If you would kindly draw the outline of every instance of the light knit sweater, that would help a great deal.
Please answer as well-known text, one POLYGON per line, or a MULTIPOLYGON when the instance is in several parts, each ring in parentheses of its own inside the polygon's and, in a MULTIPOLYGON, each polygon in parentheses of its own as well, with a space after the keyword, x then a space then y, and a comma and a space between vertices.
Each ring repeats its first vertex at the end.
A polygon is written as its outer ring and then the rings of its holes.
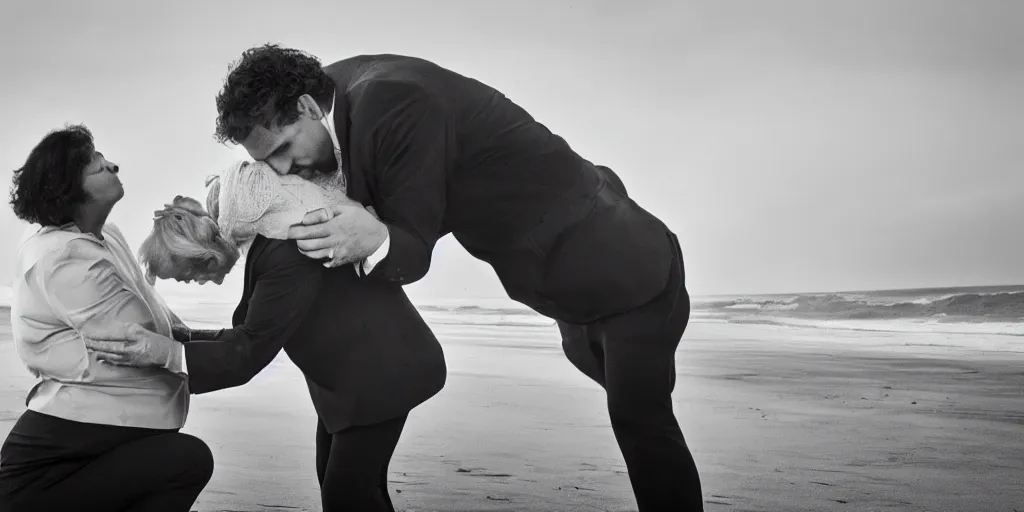
POLYGON ((234 164, 219 175, 218 213, 218 224, 224 237, 244 250, 258 234, 268 238, 284 240, 291 225, 299 224, 306 213, 336 204, 357 204, 345 195, 344 181, 341 173, 322 174, 305 179, 296 175, 280 176, 266 163, 241 161, 234 164))

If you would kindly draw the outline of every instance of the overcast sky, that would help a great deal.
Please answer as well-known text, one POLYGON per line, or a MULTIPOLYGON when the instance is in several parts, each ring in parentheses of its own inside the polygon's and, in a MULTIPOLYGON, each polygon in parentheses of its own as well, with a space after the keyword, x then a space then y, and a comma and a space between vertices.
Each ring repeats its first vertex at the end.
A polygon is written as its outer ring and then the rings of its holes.
MULTIPOLYGON (((661 217, 679 234, 685 253, 689 287, 694 294, 810 291, 1023 283, 1024 274, 1024 2, 911 0, 590 1, 524 0, 212 2, 34 1, 0 7, 0 176, 5 184, 44 133, 67 122, 84 122, 94 131, 100 151, 121 166, 126 195, 112 216, 136 247, 151 228, 151 212, 178 193, 203 197, 203 179, 240 155, 214 141, 215 97, 229 65, 247 47, 270 41, 310 51, 326 63, 364 53, 402 53, 426 58, 502 90, 590 160, 616 169, 638 202, 661 217)), ((471 258, 449 236, 438 244, 429 276, 409 289, 415 299, 503 296, 489 267, 471 258)), ((24 228, 6 206, 0 216, 0 284, 10 282, 13 243, 24 228)), ((236 297, 237 288, 203 289, 236 297)), ((160 284, 166 294, 186 289, 160 284)))

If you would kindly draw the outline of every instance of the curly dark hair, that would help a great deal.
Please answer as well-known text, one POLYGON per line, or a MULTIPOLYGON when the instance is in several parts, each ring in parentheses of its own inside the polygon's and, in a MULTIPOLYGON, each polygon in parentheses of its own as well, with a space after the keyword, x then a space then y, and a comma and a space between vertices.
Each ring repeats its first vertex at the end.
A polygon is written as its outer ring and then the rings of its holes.
POLYGON ((218 115, 215 136, 218 141, 239 143, 247 137, 255 126, 270 127, 271 123, 282 125, 290 124, 298 118, 298 100, 304 94, 308 94, 321 104, 328 101, 334 88, 334 83, 325 73, 318 58, 296 49, 283 48, 275 44, 267 44, 245 50, 240 60, 232 64, 223 88, 216 98, 218 115))
POLYGON ((12 187, 10 193, 10 203, 16 216, 22 220, 47 226, 59 226, 72 221, 77 209, 86 199, 82 172, 93 159, 95 150, 93 135, 84 125, 69 125, 47 134, 32 150, 23 166, 14 171, 12 187))

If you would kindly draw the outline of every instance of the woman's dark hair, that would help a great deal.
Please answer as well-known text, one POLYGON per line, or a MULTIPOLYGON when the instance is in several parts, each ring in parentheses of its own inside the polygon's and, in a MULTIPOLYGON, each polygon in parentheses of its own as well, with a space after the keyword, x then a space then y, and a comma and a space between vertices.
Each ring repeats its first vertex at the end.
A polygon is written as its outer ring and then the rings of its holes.
POLYGON ((282 125, 290 124, 298 118, 298 100, 304 94, 308 94, 321 103, 326 102, 334 89, 334 83, 323 70, 319 59, 300 50, 283 48, 272 43, 246 50, 239 61, 233 64, 222 89, 216 98, 217 115, 215 139, 222 143, 229 141, 239 143, 247 137, 255 126, 270 127, 271 123, 282 125))
POLYGON ((23 166, 14 171, 12 187, 10 193, 10 203, 16 216, 22 220, 47 226, 59 226, 72 221, 77 209, 86 199, 83 187, 83 171, 94 157, 95 148, 92 133, 83 125, 69 125, 61 129, 55 130, 47 134, 32 150, 23 166))

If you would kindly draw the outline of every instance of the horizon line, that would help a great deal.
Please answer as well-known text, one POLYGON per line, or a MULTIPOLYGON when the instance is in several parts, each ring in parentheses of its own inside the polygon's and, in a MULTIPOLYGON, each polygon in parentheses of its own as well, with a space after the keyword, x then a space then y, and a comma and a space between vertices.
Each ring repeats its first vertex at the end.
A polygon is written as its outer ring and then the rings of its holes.
MULTIPOLYGON (((691 298, 717 298, 743 296, 741 297, 752 297, 790 295, 854 294, 859 293, 912 292, 926 293, 947 290, 967 290, 1024 288, 1024 283, 1017 283, 1013 284, 953 286, 937 286, 902 288, 861 289, 834 290, 828 291, 775 292, 691 294, 691 298)), ((506 300, 521 304, 507 296, 448 296, 416 299, 410 296, 410 301, 428 303, 435 300, 459 300, 463 301, 480 300, 506 300)), ((195 299, 197 298, 189 293, 177 293, 172 292, 159 294, 164 297, 195 299)), ((234 303, 236 299, 201 301, 209 303, 234 303)), ((0 284, 0 288, 13 291, 11 284, 0 284)), ((0 307, 8 307, 4 303, 0 307)))

